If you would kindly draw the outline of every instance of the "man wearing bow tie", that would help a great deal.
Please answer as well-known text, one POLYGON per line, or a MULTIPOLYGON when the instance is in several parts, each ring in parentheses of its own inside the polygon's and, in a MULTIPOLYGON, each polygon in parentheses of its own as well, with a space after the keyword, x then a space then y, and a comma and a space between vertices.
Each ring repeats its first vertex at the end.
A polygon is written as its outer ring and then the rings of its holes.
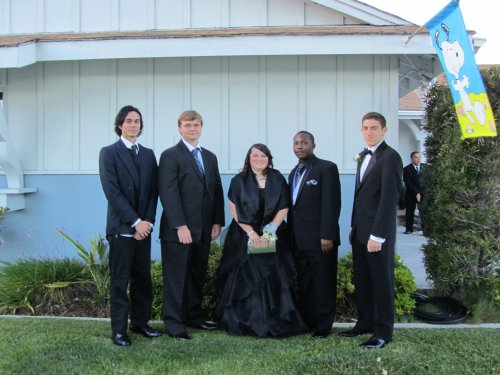
POLYGON ((163 207, 160 229, 163 275, 163 319, 166 332, 177 340, 191 340, 186 331, 186 326, 194 327, 208 330, 216 328, 215 323, 207 320, 207 315, 202 306, 202 295, 208 264, 210 243, 218 237, 224 224, 224 201, 221 181, 216 155, 200 146, 199 139, 202 133, 203 120, 200 114, 192 109, 181 113, 178 119, 178 128, 181 138, 178 144, 164 151, 160 157, 158 177, 158 185, 160 200, 163 207))
POLYGON ((315 146, 313 135, 306 131, 300 131, 295 136, 293 142, 293 150, 299 161, 298 165, 292 170, 289 176, 289 185, 292 198, 291 208, 288 213, 288 219, 291 235, 291 242, 297 273, 299 300, 298 306, 303 318, 313 332, 313 336, 317 338, 323 338, 329 335, 336 314, 337 256, 338 248, 340 244, 339 227, 338 223, 340 214, 341 202, 341 195, 339 175, 337 166, 332 162, 320 159, 313 154, 315 146))
POLYGON ((424 192, 424 187, 421 180, 422 168, 423 166, 420 160, 420 153, 414 150, 411 154, 411 163, 406 166, 403 170, 403 177, 406 189, 405 192, 405 200, 406 214, 405 212, 406 229, 405 234, 413 233, 414 215, 417 204, 420 212, 421 224, 422 227, 422 212, 421 208, 424 192))
POLYGON ((358 318, 357 322, 353 328, 338 334, 344 337, 353 337, 367 333, 373 333, 372 337, 362 343, 361 347, 369 349, 379 349, 384 347, 387 342, 391 341, 394 322, 394 249, 396 234, 396 224, 397 208, 402 175, 402 162, 399 154, 385 143, 384 139, 387 129, 385 117, 378 112, 370 112, 363 117, 361 131, 368 148, 361 158, 357 169, 350 238, 353 250, 353 259, 355 294, 358 318))
POLYGON ((152 285, 150 272, 151 234, 156 214, 157 200, 157 162, 152 150, 138 144, 137 139, 143 131, 142 116, 138 109, 132 106, 125 106, 118 113, 115 120, 115 132, 120 138, 117 142, 102 149, 99 156, 99 171, 102 187, 108 202, 106 236, 109 243, 110 285, 110 298, 112 337, 114 344, 121 346, 131 346, 131 341, 127 333, 129 310, 131 323, 130 330, 149 338, 157 337, 162 335, 147 325, 151 315, 152 297, 152 285), (130 283, 130 300, 127 292, 130 283))

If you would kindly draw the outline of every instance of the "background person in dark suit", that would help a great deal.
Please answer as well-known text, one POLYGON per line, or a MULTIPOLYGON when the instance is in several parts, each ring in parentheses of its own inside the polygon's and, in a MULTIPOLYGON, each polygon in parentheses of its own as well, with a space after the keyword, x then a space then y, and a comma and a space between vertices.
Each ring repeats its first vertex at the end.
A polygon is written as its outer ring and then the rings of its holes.
POLYGON ((118 113, 115 120, 115 131, 121 138, 115 143, 102 149, 99 156, 99 170, 102 187, 108 202, 106 236, 110 246, 110 294, 112 337, 114 343, 120 346, 129 346, 131 342, 127 334, 128 317, 130 309, 131 330, 146 337, 156 337, 162 335, 147 325, 151 315, 152 295, 152 285, 150 272, 151 234, 155 218, 157 203, 157 162, 152 150, 138 144, 137 139, 142 132, 143 126, 142 115, 136 107, 125 106, 118 113), (126 293, 130 281, 130 301, 126 293))
POLYGON ((373 333, 372 337, 360 345, 365 348, 372 349, 383 348, 387 342, 391 340, 394 322, 394 247, 395 243, 397 207, 402 175, 402 163, 400 155, 385 143, 384 139, 387 129, 385 117, 377 112, 370 112, 363 117, 361 130, 368 148, 360 154, 360 161, 357 170, 350 238, 353 250, 354 281, 358 320, 355 326, 351 330, 340 332, 340 336, 353 337, 366 333, 373 333))
POLYGON ((202 308, 202 292, 206 274, 211 241, 218 237, 224 222, 224 204, 222 186, 216 156, 208 150, 200 147, 199 141, 202 131, 203 121, 201 115, 194 110, 182 112, 178 120, 178 128, 182 138, 177 145, 164 151, 161 156, 159 166, 158 185, 160 198, 163 208, 160 228, 160 232, 163 272, 163 298, 164 304, 163 317, 166 333, 179 340, 186 340, 191 338, 186 332, 186 325, 204 329, 215 329, 215 323, 207 321, 207 314, 202 308))
POLYGON ((340 215, 341 203, 341 195, 339 175, 337 166, 331 162, 317 158, 313 153, 315 146, 314 137, 310 132, 300 131, 295 136, 293 142, 293 150, 299 161, 298 165, 292 170, 289 176, 289 185, 292 198, 292 204, 288 216, 291 235, 291 240, 297 273, 299 297, 299 310, 310 329, 314 331, 313 336, 319 338, 326 337, 330 332, 336 313, 337 258, 340 241, 338 220, 340 215))
POLYGON ((405 215, 405 221, 406 227, 405 234, 409 234, 413 232, 415 209, 418 203, 420 213, 421 225, 423 230, 422 212, 421 208, 424 194, 424 187, 421 181, 422 167, 419 151, 413 151, 411 154, 411 163, 404 167, 403 172, 403 178, 405 185, 405 204, 406 208, 405 215))

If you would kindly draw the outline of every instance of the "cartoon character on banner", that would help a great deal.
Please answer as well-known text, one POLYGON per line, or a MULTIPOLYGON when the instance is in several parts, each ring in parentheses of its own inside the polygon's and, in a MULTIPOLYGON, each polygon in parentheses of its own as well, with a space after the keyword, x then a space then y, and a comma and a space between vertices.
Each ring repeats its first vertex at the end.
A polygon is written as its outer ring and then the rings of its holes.
MULTIPOLYGON (((439 44, 439 30, 436 30, 435 35, 435 42, 440 48, 442 52, 446 67, 449 73, 455 77, 457 83, 453 83, 453 88, 458 92, 466 115, 471 123, 475 123, 470 112, 474 113, 477 120, 483 126, 486 122, 486 115, 483 103, 475 100, 473 105, 470 95, 464 90, 469 87, 469 77, 463 73, 462 79, 459 79, 460 70, 463 66, 465 61, 465 55, 463 49, 458 41, 450 42, 450 30, 447 25, 441 22, 441 27, 448 37, 439 44)), ((470 123, 466 130, 469 132, 474 132, 470 123)))

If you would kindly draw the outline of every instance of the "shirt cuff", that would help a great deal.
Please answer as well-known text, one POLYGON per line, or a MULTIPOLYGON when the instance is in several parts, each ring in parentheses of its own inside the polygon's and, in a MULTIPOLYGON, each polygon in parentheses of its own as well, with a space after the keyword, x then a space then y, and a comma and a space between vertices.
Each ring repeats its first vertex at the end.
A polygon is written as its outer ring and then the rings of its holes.
POLYGON ((142 221, 140 218, 138 219, 133 223, 131 227, 134 227, 142 221))
POLYGON ((378 237, 371 235, 370 234, 370 239, 379 243, 383 244, 385 241, 385 239, 383 238, 378 237))

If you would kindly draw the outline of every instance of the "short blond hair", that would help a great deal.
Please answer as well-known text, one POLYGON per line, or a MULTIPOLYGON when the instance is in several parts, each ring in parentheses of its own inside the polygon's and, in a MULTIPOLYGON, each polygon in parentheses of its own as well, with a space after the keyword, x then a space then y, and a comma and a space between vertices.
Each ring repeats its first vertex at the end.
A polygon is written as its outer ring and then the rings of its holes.
POLYGON ((180 127, 182 121, 188 121, 199 120, 202 126, 203 124, 203 119, 202 117, 197 111, 193 110, 187 110, 183 112, 179 115, 178 122, 178 127, 180 127))

